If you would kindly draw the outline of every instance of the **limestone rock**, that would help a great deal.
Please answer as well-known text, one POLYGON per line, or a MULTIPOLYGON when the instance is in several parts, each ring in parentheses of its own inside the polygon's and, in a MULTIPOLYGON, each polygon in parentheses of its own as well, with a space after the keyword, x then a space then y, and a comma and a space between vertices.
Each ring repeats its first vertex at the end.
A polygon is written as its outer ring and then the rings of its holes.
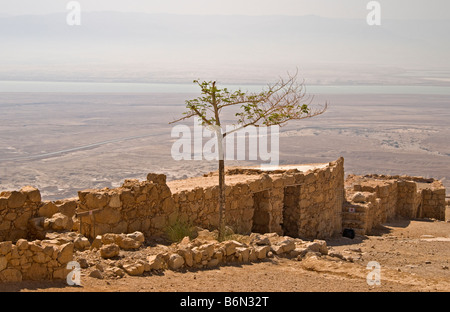
POLYGON ((246 247, 237 247, 236 250, 236 254, 238 255, 242 262, 248 262, 249 260, 250 253, 250 249, 246 247))
POLYGON ((93 242, 92 243, 90 248, 91 250, 95 248, 98 249, 100 249, 102 245, 102 237, 101 235, 97 235, 93 242))
POLYGON ((164 263, 165 263, 162 256, 160 255, 152 255, 147 258, 148 262, 150 266, 150 270, 160 270, 164 268, 164 263))
POLYGON ((68 262, 72 261, 73 257, 74 245, 73 243, 69 243, 59 246, 59 254, 57 258, 58 262, 63 265, 68 263, 68 262))
POLYGON ((116 267, 114 267, 112 268, 111 269, 112 272, 115 276, 122 277, 125 275, 125 271, 123 269, 116 267))
POLYGON ((26 194, 26 195, 28 199, 29 200, 34 203, 38 203, 41 202, 41 195, 39 190, 31 186, 25 186, 19 191, 22 193, 26 194))
POLYGON ((16 243, 17 248, 20 250, 26 250, 28 247, 28 241, 24 239, 19 239, 16 243))
POLYGON ((90 248, 90 244, 89 240, 85 237, 80 235, 74 241, 74 245, 75 249, 82 251, 83 251, 90 248))
POLYGON ((367 199, 366 200, 366 196, 363 193, 359 192, 355 193, 352 197, 351 200, 356 203, 365 203, 367 199))
POLYGON ((50 218, 59 211, 58 207, 52 202, 46 202, 40 207, 38 213, 40 217, 50 218))
POLYGON ((296 246, 294 240, 288 239, 279 243, 279 246, 281 246, 283 250, 284 253, 288 253, 296 248, 296 246))
POLYGON ((267 257, 267 253, 270 251, 270 247, 268 246, 258 246, 253 249, 255 250, 257 259, 265 259, 267 257))
POLYGON ((194 264, 193 253, 191 249, 187 248, 183 248, 178 250, 178 254, 182 256, 184 259, 186 265, 190 267, 192 267, 194 264))
POLYGON ((98 279, 103 279, 103 275, 101 271, 97 269, 93 270, 89 275, 90 277, 98 279))
POLYGON ((162 174, 149 173, 147 176, 147 180, 151 182, 153 182, 159 184, 166 184, 166 175, 162 174))
POLYGON ((132 239, 141 243, 141 244, 145 242, 145 237, 143 233, 138 231, 136 231, 136 232, 128 234, 127 233, 127 237, 128 237, 132 239))
POLYGON ((6 269, 8 262, 6 257, 2 256, 0 256, 0 271, 4 270, 5 269, 6 269))
POLYGON ((144 273, 145 269, 145 264, 143 263, 138 262, 136 263, 123 265, 123 269, 124 269, 126 273, 132 276, 140 276, 144 273))
POLYGON ((120 251, 120 249, 118 245, 114 243, 110 244, 104 245, 100 248, 100 254, 102 258, 107 259, 115 257, 119 255, 120 251))
POLYGON ((0 255, 4 255, 6 256, 10 251, 11 253, 12 247, 12 243, 11 241, 8 241, 4 242, 0 242, 0 255))
POLYGON ((207 230, 200 230, 202 231, 198 231, 198 235, 197 238, 198 240, 213 241, 217 240, 218 234, 216 231, 211 232, 207 230))
POLYGON ((228 256, 232 255, 236 252, 236 248, 241 247, 245 247, 243 244, 236 241, 225 241, 223 245, 225 249, 225 255, 228 256))
POLYGON ((118 234, 110 233, 106 233, 101 236, 101 240, 102 244, 106 245, 116 243, 118 240, 119 235, 118 234))
POLYGON ((319 245, 319 249, 318 251, 323 255, 327 255, 328 253, 328 248, 326 242, 327 241, 321 240, 315 240, 313 241, 319 245))
POLYGON ((124 250, 134 250, 138 249, 141 245, 142 243, 133 239, 129 237, 121 237, 117 242, 120 248, 124 250))
POLYGON ((275 245, 271 246, 271 251, 276 255, 280 255, 284 253, 283 247, 279 245, 275 245))
POLYGON ((0 281, 3 282, 21 282, 22 280, 22 274, 19 270, 11 268, 9 268, 0 272, 0 281))
POLYGON ((215 267, 219 265, 219 260, 217 259, 212 259, 208 261, 207 266, 208 267, 210 268, 215 267))
POLYGON ((174 270, 178 270, 179 269, 183 266, 185 262, 183 257, 177 254, 173 254, 171 255, 170 255, 168 264, 170 269, 174 270))
POLYGON ((250 239, 251 237, 253 243, 260 246, 269 245, 271 245, 271 243, 268 237, 267 236, 254 233, 253 232, 250 236, 250 239))
POLYGON ((12 209, 15 209, 23 207, 26 201, 27 197, 27 195, 21 192, 15 191, 11 191, 8 198, 8 207, 12 209))
POLYGON ((72 219, 65 215, 61 213, 55 213, 50 219, 46 219, 44 222, 44 229, 51 229, 55 231, 59 231, 70 230, 72 229, 73 223, 72 219))

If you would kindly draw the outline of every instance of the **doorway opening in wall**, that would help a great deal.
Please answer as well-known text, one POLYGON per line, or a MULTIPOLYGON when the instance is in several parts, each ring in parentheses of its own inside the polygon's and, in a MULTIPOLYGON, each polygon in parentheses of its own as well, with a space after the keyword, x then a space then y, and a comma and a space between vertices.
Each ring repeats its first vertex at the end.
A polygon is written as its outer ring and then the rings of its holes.
POLYGON ((292 237, 298 237, 299 233, 299 227, 298 223, 300 219, 300 184, 295 186, 289 186, 284 188, 284 196, 283 215, 283 219, 282 228, 284 235, 292 237))
POLYGON ((271 209, 270 208, 270 195, 269 190, 265 190, 267 191, 257 192, 253 194, 253 198, 254 202, 253 206, 254 210, 252 230, 253 233, 257 233, 264 234, 270 232, 270 220, 271 222, 270 213, 271 209))

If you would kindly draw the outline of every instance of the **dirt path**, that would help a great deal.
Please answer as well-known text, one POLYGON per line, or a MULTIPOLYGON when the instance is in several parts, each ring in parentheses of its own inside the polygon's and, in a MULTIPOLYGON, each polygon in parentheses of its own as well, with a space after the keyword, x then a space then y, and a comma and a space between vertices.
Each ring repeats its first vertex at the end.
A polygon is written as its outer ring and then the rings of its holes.
POLYGON ((373 236, 357 237, 353 240, 342 238, 331 239, 327 241, 332 251, 337 251, 354 262, 328 257, 308 257, 302 261, 274 258, 259 263, 237 266, 225 266, 210 270, 178 272, 167 271, 160 275, 152 275, 141 277, 126 277, 116 280, 100 280, 82 275, 82 287, 69 287, 63 282, 25 282, 18 284, 0 284, 0 291, 77 292, 206 292, 312 292, 320 291, 333 292, 339 291, 352 292, 378 291, 389 292, 430 291, 450 291, 450 223, 424 220, 396 221, 377 229, 373 236), (367 274, 371 271, 365 268, 370 261, 377 261, 381 267, 381 286, 369 286, 366 280, 367 274))

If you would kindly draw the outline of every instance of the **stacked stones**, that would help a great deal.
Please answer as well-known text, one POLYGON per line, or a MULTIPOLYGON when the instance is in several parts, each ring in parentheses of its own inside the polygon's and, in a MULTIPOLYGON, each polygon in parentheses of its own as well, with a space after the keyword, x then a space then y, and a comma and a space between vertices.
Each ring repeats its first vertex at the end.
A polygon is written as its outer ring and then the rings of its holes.
POLYGON ((39 239, 41 240, 45 238, 47 233, 56 232, 63 232, 72 231, 74 226, 74 218, 77 205, 77 199, 68 199, 66 200, 56 201, 54 202, 50 201, 42 202, 37 213, 37 217, 33 218, 29 220, 29 231, 28 236, 33 239, 39 239))
POLYGON ((398 184, 397 215, 410 219, 414 218, 418 216, 418 209, 421 203, 422 199, 422 193, 418 190, 416 182, 412 181, 398 181, 397 186, 398 184))
POLYGON ((204 230, 198 233, 198 237, 192 240, 186 237, 179 243, 165 248, 152 247, 142 248, 143 234, 138 232, 126 235, 108 234, 98 236, 92 245, 91 250, 98 250, 103 262, 98 259, 90 261, 90 266, 83 256, 87 254, 82 252, 77 260, 83 263, 81 267, 90 270, 89 276, 97 278, 112 277, 120 278, 127 274, 133 276, 139 276, 147 273, 168 270, 196 269, 213 268, 222 265, 237 263, 249 263, 259 261, 276 256, 299 260, 303 259, 309 252, 319 256, 328 254, 328 249, 325 241, 316 240, 312 242, 308 242, 283 236, 273 233, 263 235, 259 234, 252 234, 248 236, 239 236, 240 241, 230 240, 219 242, 215 239, 217 234, 204 230), (121 250, 131 251, 135 253, 122 254, 121 250), (161 251, 154 254, 153 248, 161 251), (128 242, 124 246, 124 241, 128 238, 128 242))
POLYGON ((317 169, 303 176, 296 176, 296 183, 303 183, 300 187, 300 206, 299 237, 316 238, 321 238, 330 237, 340 232, 342 228, 341 210, 344 199, 344 175, 343 160, 342 158, 337 161, 330 163, 328 167, 324 169, 317 169))
POLYGON ((73 257, 74 243, 68 243, 60 245, 57 241, 46 240, 29 242, 23 239, 19 239, 15 245, 9 241, 0 243, 0 282, 19 282, 23 280, 40 280, 65 279, 69 271, 66 267, 73 257))
POLYGON ((27 237, 28 231, 28 222, 37 212, 41 204, 41 196, 39 191, 33 187, 27 186, 18 191, 8 191, 0 193, 0 241, 6 241, 8 240, 15 241, 21 238, 27 237))
POLYGON ((42 202, 39 190, 31 186, 27 186, 18 191, 9 191, 0 193, 0 241, 16 241, 19 239, 44 239, 46 233, 51 232, 56 232, 71 231, 73 226, 73 218, 77 205, 77 199, 70 199, 52 202, 48 201, 42 202))
POLYGON ((422 192, 423 195, 422 200, 422 209, 423 217, 430 218, 434 218, 440 220, 445 220, 446 198, 446 189, 442 187, 433 187, 425 189, 422 192))
MULTIPOLYGON (((243 182, 227 184, 225 192, 226 198, 226 223, 232 226, 237 232, 242 233, 258 232, 263 233, 273 232, 282 235, 289 228, 289 235, 297 237, 320 238, 328 237, 340 232, 342 224, 340 215, 343 199, 344 177, 343 158, 331 163, 326 168, 318 169, 306 173, 300 172, 296 169, 285 170, 263 171, 256 169, 231 169, 227 171, 227 175, 242 175, 243 182), (294 193, 298 194, 297 198, 287 200, 291 205, 287 209, 286 194, 291 193, 290 187, 299 188, 294 193), (283 225, 285 217, 288 225, 283 225)), ((218 208, 218 186, 204 188, 189 188, 177 192, 173 194, 176 210, 183 221, 189 221, 193 224, 205 228, 217 227, 219 215, 218 208)))
POLYGON ((92 211, 92 215, 84 217, 80 220, 81 227, 78 231, 87 236, 93 238, 97 235, 108 233, 131 233, 137 231, 141 231, 150 236, 155 236, 163 234, 168 224, 176 219, 177 215, 174 210, 174 205, 172 195, 170 190, 166 184, 164 175, 156 175, 150 174, 147 181, 141 182, 137 180, 126 180, 122 187, 115 189, 90 190, 80 191, 79 196, 80 202, 78 206, 78 213, 92 211))

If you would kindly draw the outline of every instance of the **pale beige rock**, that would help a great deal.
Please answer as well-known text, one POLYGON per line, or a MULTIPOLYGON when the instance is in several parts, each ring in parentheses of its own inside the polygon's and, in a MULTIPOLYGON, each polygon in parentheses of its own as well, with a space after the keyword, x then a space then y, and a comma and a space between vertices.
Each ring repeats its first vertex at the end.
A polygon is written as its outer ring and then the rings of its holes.
POLYGON ((164 265, 165 263, 162 256, 160 255, 152 255, 147 258, 147 259, 150 266, 150 270, 160 270, 164 268, 164 265))
POLYGON ((170 255, 168 263, 170 269, 174 270, 178 270, 179 269, 183 266, 185 262, 183 257, 177 254, 173 254, 171 255, 170 255))
POLYGON ((101 235, 97 235, 93 242, 92 243, 90 248, 91 250, 95 248, 96 249, 100 249, 100 248, 102 245, 102 237, 101 235))
POLYGON ((234 254, 236 250, 236 248, 240 247, 244 247, 244 245, 243 244, 236 241, 226 241, 225 243, 224 241, 223 247, 225 248, 225 252, 226 256, 229 256, 234 254))
POLYGON ((125 271, 123 269, 116 267, 112 267, 114 268, 111 268, 112 273, 116 276, 121 277, 125 276, 125 271))
POLYGON ((265 259, 267 257, 267 253, 270 251, 270 247, 268 246, 258 246, 254 248, 254 249, 256 253, 257 259, 265 259))
POLYGON ((68 243, 60 246, 59 247, 59 254, 57 258, 58 262, 61 264, 66 264, 71 261, 73 260, 74 243, 68 243))
POLYGON ((82 251, 83 251, 90 248, 90 246, 91 246, 89 241, 86 237, 80 236, 74 240, 74 245, 75 249, 82 251))
POLYGON ((285 253, 288 253, 296 248, 295 242, 292 240, 290 239, 282 241, 279 245, 283 248, 283 252, 285 253))
POLYGON ((104 245, 100 248, 100 254, 102 258, 107 259, 115 257, 119 255, 120 251, 120 249, 118 245, 114 243, 110 244, 104 245))
POLYGON ((249 261, 250 252, 250 249, 246 247, 237 247, 236 250, 236 254, 239 254, 242 258, 242 260, 240 261, 247 262, 249 261))
POLYGON ((25 186, 19 191, 22 193, 26 194, 28 200, 29 200, 34 203, 38 203, 41 202, 41 195, 39 190, 31 186, 25 186))
MULTIPOLYGON (((203 252, 204 258, 209 259, 210 258, 214 255, 215 248, 215 244, 214 243, 210 243, 208 244, 200 245, 199 250, 203 252)), ((204 260, 206 259, 202 259, 204 260)))
POLYGON ((142 263, 137 262, 137 263, 123 265, 123 270, 124 268, 125 272, 131 276, 139 276, 143 274, 145 270, 145 265, 142 263))
POLYGON ((178 252, 184 259, 186 265, 190 267, 191 267, 194 265, 194 261, 193 254, 192 250, 188 248, 182 248, 178 250, 178 252))

